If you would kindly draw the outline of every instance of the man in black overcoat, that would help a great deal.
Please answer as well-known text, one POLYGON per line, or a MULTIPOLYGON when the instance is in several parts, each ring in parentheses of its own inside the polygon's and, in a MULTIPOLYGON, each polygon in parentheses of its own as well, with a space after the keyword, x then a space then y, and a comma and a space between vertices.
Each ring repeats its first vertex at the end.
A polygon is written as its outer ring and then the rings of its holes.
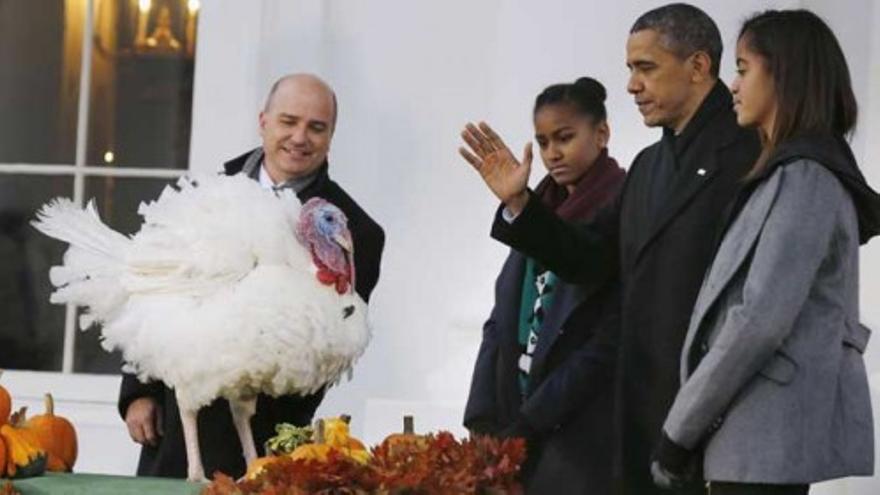
MULTIPOLYGON (((669 493, 654 486, 651 473, 651 458, 678 448, 662 436, 662 423, 679 387, 679 357, 695 299, 715 251, 719 230, 725 221, 727 208, 761 148, 755 131, 738 128, 730 92, 717 76, 722 48, 720 34, 714 22, 701 10, 686 4, 670 4, 642 15, 632 27, 626 50, 630 77, 627 90, 632 94, 646 125, 663 129, 662 139, 637 154, 617 202, 587 225, 567 224, 545 208, 526 187, 530 165, 525 157, 520 164, 488 125, 468 126, 462 134, 470 150, 460 150, 503 203, 493 225, 492 237, 538 260, 562 278, 589 287, 598 287, 610 278, 618 277, 623 288, 618 353, 616 449, 615 471, 621 494, 634 495, 669 493)), ((703 493, 703 485, 679 486, 680 493, 703 493)))
MULTIPOLYGON (((224 164, 224 172, 228 175, 244 173, 268 188, 292 188, 302 202, 314 197, 320 197, 338 206, 347 216, 354 245, 356 292, 367 302, 378 280, 384 237, 382 228, 337 184, 329 178, 327 156, 335 126, 337 109, 335 94, 324 82, 312 75, 295 74, 283 77, 274 84, 259 118, 262 145, 224 164)), ((187 463, 179 412, 173 391, 160 382, 140 383, 134 375, 124 374, 118 406, 134 441, 143 445, 137 475, 187 478, 187 463)), ((243 476, 245 468, 241 447, 227 401, 220 398, 198 412, 198 432, 205 472, 210 478, 217 470, 237 478, 243 476)), ((255 442, 261 456, 264 442, 274 434, 274 426, 281 421, 303 426, 309 424, 324 395, 324 390, 309 396, 258 397, 256 413, 251 421, 255 442)))

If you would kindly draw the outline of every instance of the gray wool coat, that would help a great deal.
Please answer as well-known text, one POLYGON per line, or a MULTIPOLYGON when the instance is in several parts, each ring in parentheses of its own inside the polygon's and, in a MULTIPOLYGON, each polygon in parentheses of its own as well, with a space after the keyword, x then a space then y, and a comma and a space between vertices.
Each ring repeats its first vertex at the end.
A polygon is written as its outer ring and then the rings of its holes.
POLYGON ((729 228, 702 285, 689 326, 681 361, 681 386, 663 428, 673 442, 688 449, 703 451, 704 479, 711 481, 802 484, 851 475, 870 475, 873 471, 874 438, 868 385, 863 354, 871 332, 859 323, 859 238, 857 216, 851 197, 833 173, 815 161, 803 159, 779 168, 757 188, 729 228))

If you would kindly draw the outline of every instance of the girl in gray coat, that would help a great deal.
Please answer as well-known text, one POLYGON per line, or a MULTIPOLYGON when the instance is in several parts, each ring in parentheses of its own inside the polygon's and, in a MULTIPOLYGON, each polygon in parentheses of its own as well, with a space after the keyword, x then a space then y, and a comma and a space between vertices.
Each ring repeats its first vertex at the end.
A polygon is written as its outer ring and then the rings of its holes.
POLYGON ((674 487, 699 476, 708 481, 711 495, 806 494, 811 483, 844 476, 872 475, 874 462, 872 415, 863 353, 871 332, 859 323, 858 248, 880 230, 880 197, 868 187, 845 140, 855 125, 857 108, 845 59, 834 34, 820 18, 805 10, 764 12, 744 22, 737 45, 737 77, 732 87, 738 124, 759 129, 764 151, 744 181, 742 192, 734 203, 715 258, 706 275, 693 312, 681 358, 682 385, 663 425, 663 439, 655 453, 652 472, 658 485, 674 487))

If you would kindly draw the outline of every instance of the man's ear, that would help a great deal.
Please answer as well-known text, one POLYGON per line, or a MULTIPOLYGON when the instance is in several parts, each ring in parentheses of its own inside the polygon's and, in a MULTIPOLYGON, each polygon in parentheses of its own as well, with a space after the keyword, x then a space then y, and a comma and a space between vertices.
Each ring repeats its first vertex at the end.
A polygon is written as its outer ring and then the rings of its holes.
POLYGON ((711 58, 707 52, 700 50, 698 50, 689 57, 689 62, 692 72, 692 82, 699 83, 712 78, 711 72, 712 62, 711 58))
POLYGON ((263 135, 267 122, 268 116, 267 116, 265 111, 261 111, 259 114, 258 119, 258 123, 259 127, 260 135, 263 135))

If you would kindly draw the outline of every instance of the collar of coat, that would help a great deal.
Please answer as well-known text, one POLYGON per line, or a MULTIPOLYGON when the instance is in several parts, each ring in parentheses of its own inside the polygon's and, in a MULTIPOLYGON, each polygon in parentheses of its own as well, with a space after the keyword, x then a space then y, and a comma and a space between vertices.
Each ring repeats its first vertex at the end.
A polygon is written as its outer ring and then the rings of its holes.
MULTIPOLYGON (((227 175, 231 175, 242 172, 257 180, 258 166, 262 164, 264 152, 262 147, 257 147, 231 160, 227 161, 224 165, 224 170, 227 175)), ((294 190, 301 201, 312 197, 325 188, 330 180, 329 175, 329 161, 325 158, 324 162, 309 178, 309 182, 300 188, 294 187, 294 190)))
POLYGON ((672 145, 676 156, 680 156, 694 140, 694 139, 703 129, 710 120, 715 116, 719 109, 732 107, 732 96, 726 85, 719 79, 701 103, 696 112, 688 122, 682 132, 676 135, 674 130, 670 128, 663 128, 663 140, 669 141, 672 145))
POLYGON ((780 144, 768 160, 768 167, 747 186, 747 193, 753 190, 756 184, 767 178, 779 167, 804 159, 812 160, 825 167, 835 175, 852 197, 858 216, 860 243, 864 244, 880 232, 880 195, 870 187, 860 170, 850 147, 844 138, 825 133, 808 133, 788 140, 780 144))
POLYGON ((569 221, 589 221, 599 210, 616 197, 626 173, 608 153, 607 148, 603 148, 593 165, 588 169, 578 181, 573 192, 569 193, 566 187, 557 184, 549 174, 544 177, 535 189, 535 193, 547 207, 551 208, 558 216, 569 221))

